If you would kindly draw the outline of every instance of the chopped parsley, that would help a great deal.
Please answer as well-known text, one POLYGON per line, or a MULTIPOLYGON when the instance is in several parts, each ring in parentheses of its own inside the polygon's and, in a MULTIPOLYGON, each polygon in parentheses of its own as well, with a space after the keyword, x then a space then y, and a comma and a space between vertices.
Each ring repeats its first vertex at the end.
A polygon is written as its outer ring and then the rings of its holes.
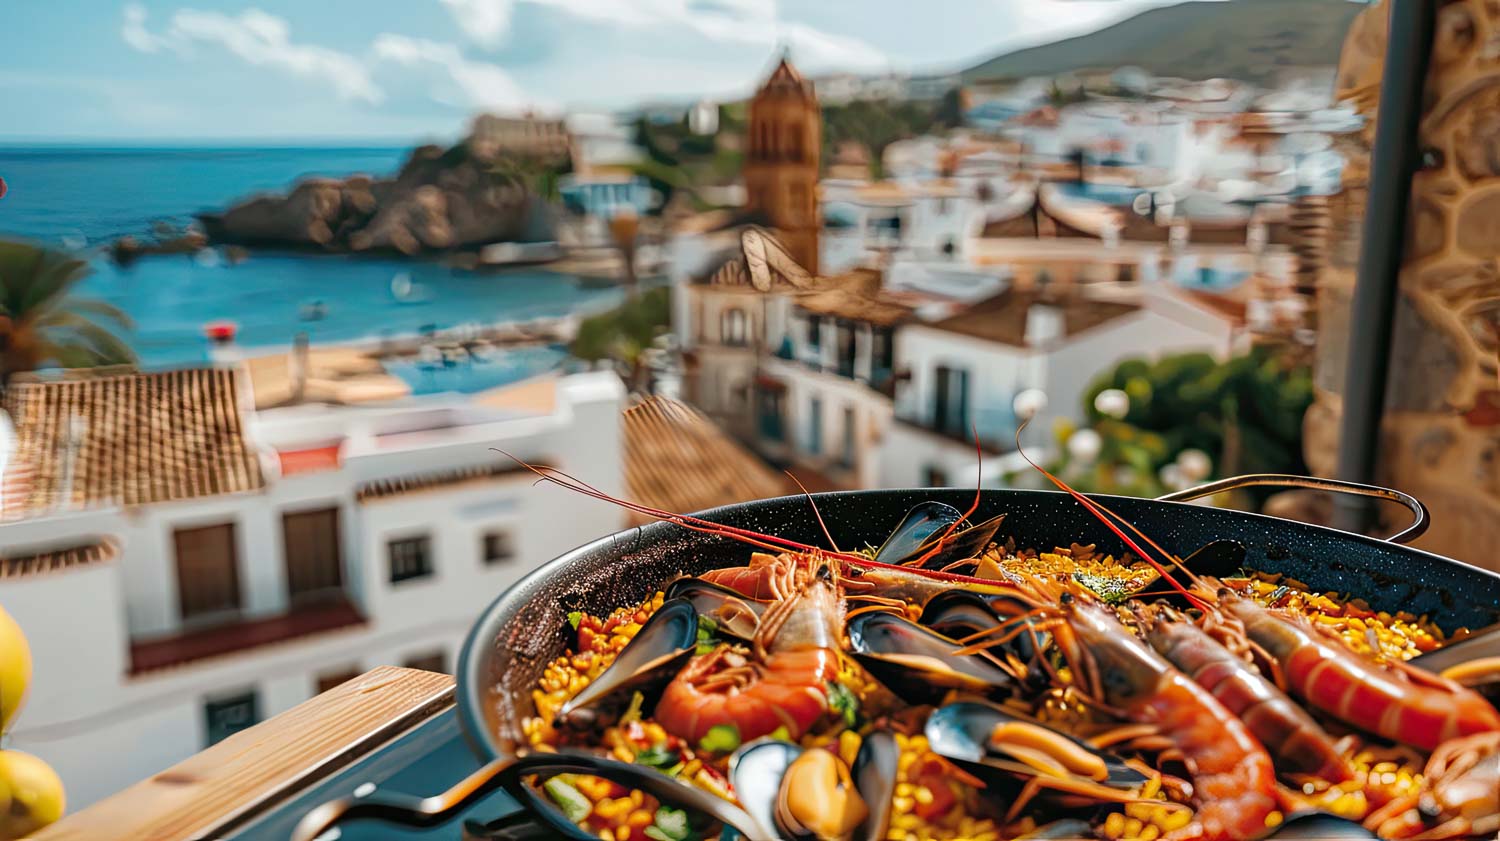
POLYGON ((790 733, 785 725, 781 725, 769 735, 770 739, 789 742, 793 741, 790 733))
POLYGON ((712 618, 699 613, 698 623, 696 653, 701 655, 712 652, 717 645, 716 632, 719 624, 712 618))
POLYGON ((636 754, 635 763, 659 769, 668 769, 680 763, 681 758, 677 751, 671 749, 663 742, 659 742, 649 748, 640 751, 636 754))
POLYGON ((695 836, 688 823, 687 811, 674 809, 663 806, 657 810, 653 824, 645 828, 644 834, 655 841, 689 841, 695 836))
POLYGON ((735 724, 722 724, 711 727, 699 742, 700 749, 710 753, 730 753, 737 749, 741 743, 740 732, 735 724))
POLYGON ((577 630, 584 615, 581 611, 572 611, 567 614, 567 619, 573 630, 577 630))
POLYGON ((853 728, 857 726, 860 714, 860 704, 856 695, 842 683, 831 682, 826 685, 830 709, 842 717, 847 727, 853 728))

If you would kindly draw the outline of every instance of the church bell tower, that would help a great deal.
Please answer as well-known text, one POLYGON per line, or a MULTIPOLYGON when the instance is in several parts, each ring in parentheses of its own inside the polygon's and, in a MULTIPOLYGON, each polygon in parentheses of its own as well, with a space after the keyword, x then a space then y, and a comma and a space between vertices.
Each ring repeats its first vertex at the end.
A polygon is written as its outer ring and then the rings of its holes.
POLYGON ((802 77, 785 55, 750 102, 747 151, 743 171, 749 207, 763 213, 792 257, 811 274, 819 273, 819 232, 821 224, 817 195, 822 135, 821 114, 812 83, 802 77))

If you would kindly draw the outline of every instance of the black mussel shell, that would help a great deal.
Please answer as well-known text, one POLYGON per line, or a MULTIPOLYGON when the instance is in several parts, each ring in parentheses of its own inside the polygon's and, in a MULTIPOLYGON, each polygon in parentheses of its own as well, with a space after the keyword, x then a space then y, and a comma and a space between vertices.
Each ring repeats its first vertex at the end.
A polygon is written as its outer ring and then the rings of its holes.
POLYGON ((714 621, 718 633, 743 640, 750 640, 755 633, 759 617, 767 607, 766 603, 747 598, 732 590, 698 578, 680 578, 669 585, 665 591, 665 599, 684 598, 690 601, 700 616, 714 621))
POLYGON ((889 827, 890 812, 899 770, 900 749, 893 734, 886 730, 873 730, 864 737, 852 767, 852 774, 855 784, 869 811, 868 817, 855 833, 854 841, 885 841, 889 827))
POLYGON ((1265 841, 1355 841, 1373 841, 1380 837, 1359 823, 1323 812, 1305 812, 1288 817, 1282 824, 1265 836, 1265 841))
POLYGON ((804 750, 800 746, 789 742, 764 738, 746 744, 737 749, 729 759, 728 778, 742 807, 760 826, 762 833, 769 838, 781 838, 775 817, 776 805, 782 778, 788 768, 804 750))
POLYGON ((629 701, 632 692, 652 693, 674 677, 697 648, 698 615, 690 600, 680 598, 665 601, 603 673, 564 705, 558 712, 557 722, 564 725, 585 728, 595 726, 599 712, 629 701))
POLYGON ((951 689, 982 695, 1008 694, 1016 685, 1015 678, 986 653, 955 655, 961 644, 932 630, 891 613, 868 613, 850 620, 847 627, 852 653, 864 668, 894 692, 909 702, 918 704, 937 703, 951 689))
POLYGON ((1500 708, 1500 624, 1476 632, 1412 659, 1409 664, 1437 674, 1447 674, 1457 682, 1475 689, 1500 708))
MULTIPOLYGON (((990 704, 974 701, 960 701, 940 707, 929 716, 924 730, 931 750, 962 765, 986 780, 994 779, 996 770, 992 763, 1005 758, 991 746, 990 737, 998 725, 1007 722, 1026 720, 990 704)), ((1143 784, 1147 777, 1127 765, 1119 756, 1095 749, 1068 735, 1059 733, 1063 737, 1103 760, 1108 770, 1108 778, 1101 784, 1123 789, 1143 784)))
MULTIPOLYGON (((981 594, 965 589, 954 589, 935 596, 926 604, 918 622, 945 636, 960 639, 1004 625, 1016 629, 1031 620, 1026 616, 1032 609, 1019 599, 1002 595, 981 594)), ((1049 646, 1047 633, 1021 631, 1002 646, 1003 650, 1029 663, 1037 658, 1039 647, 1044 650, 1049 646)))
POLYGON ((1080 819, 1065 818, 1043 825, 1028 833, 1015 837, 1010 841, 1087 841, 1096 837, 1089 823, 1080 819))
MULTIPOLYGON (((931 501, 918 504, 911 509, 877 552, 874 559, 878 562, 897 565, 913 561, 929 551, 937 540, 954 524, 963 518, 963 513, 952 506, 938 502, 931 501)), ((991 543, 1003 520, 1003 514, 985 521, 962 526, 952 533, 941 550, 922 564, 926 568, 933 569, 942 568, 953 562, 979 556, 991 543)))

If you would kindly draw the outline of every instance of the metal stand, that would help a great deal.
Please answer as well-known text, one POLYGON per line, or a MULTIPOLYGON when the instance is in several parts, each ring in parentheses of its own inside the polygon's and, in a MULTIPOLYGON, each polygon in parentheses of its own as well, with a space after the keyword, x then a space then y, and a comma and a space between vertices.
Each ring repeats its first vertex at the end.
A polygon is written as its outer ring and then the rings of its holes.
MULTIPOLYGON (((1342 480, 1363 484, 1374 483, 1379 446, 1381 421, 1385 403, 1399 275, 1403 253, 1412 178, 1418 167, 1418 130, 1422 112, 1422 100, 1432 46, 1436 0, 1391 0, 1388 38, 1371 167, 1371 181, 1352 309, 1337 475, 1342 480)), ((1341 495, 1335 502, 1333 526, 1347 531, 1364 532, 1372 522, 1369 498, 1341 495)))

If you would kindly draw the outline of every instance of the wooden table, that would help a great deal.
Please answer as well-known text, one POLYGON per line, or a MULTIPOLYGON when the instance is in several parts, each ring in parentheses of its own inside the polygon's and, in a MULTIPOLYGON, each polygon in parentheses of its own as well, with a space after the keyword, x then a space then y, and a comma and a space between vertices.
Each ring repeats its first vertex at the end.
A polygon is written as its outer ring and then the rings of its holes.
POLYGON ((453 706, 454 681, 449 675, 385 666, 370 671, 266 721, 231 736, 176 765, 66 818, 34 835, 35 841, 171 841, 215 838, 225 829, 276 805, 300 789, 334 773, 417 724, 453 706))

